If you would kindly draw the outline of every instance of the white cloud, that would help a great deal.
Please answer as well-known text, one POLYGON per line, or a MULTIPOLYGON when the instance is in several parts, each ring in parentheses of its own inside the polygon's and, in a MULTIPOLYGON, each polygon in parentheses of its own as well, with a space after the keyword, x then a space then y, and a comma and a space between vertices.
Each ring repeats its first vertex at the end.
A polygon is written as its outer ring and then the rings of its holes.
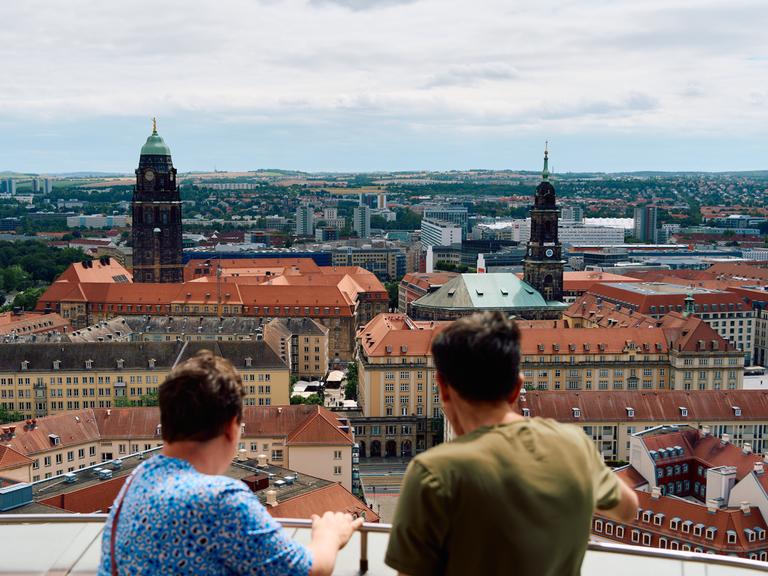
POLYGON ((0 122, 9 118, 79 118, 93 116, 146 116, 188 112, 213 115, 227 122, 331 123, 343 115, 361 122, 385 121, 411 128, 525 130, 571 133, 578 130, 659 131, 756 131, 768 118, 763 96, 768 90, 762 27, 768 10, 763 0, 564 0, 544 3, 531 0, 247 0, 186 0, 106 2, 95 0, 32 0, 0 3, 2 80, 0 84, 0 122))

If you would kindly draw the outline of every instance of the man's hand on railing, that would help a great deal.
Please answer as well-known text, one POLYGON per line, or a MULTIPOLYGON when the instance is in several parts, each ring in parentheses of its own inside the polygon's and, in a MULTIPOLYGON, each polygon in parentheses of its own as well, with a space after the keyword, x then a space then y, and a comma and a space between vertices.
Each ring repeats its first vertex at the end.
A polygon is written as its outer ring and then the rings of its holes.
POLYGON ((364 518, 360 517, 354 520, 350 514, 329 511, 324 513, 322 517, 317 515, 312 515, 312 539, 308 547, 313 556, 311 576, 331 575, 333 571, 338 551, 346 545, 353 533, 363 525, 364 518))

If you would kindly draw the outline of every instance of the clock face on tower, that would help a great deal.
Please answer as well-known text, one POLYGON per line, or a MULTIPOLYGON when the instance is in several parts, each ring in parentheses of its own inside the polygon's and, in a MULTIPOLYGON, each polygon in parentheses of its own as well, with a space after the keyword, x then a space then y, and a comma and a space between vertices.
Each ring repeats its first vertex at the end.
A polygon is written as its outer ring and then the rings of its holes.
POLYGON ((552 249, 547 249, 545 253, 546 255, 546 257, 550 258, 552 257, 554 253, 552 249))
POLYGON ((145 172, 144 177, 146 181, 151 182, 155 179, 155 175, 154 171, 150 169, 145 172))

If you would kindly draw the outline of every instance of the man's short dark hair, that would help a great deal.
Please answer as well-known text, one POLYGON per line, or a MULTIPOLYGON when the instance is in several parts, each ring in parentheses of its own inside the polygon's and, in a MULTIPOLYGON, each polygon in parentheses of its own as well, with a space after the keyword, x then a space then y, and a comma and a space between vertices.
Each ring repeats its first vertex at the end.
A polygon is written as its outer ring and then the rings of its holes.
POLYGON ((242 422, 242 400, 244 395, 241 377, 229 361, 214 355, 210 350, 201 350, 194 356, 181 364, 173 370, 159 388, 159 403, 161 415, 162 435, 164 441, 171 442, 187 440, 203 442, 214 438, 223 433, 225 426, 235 417, 242 422))
POLYGON ((516 323, 505 314, 500 312, 486 312, 459 319, 437 335, 432 344, 432 352, 437 370, 443 379, 465 399, 470 401, 491 402, 507 399, 519 384, 520 348, 520 331, 516 323))

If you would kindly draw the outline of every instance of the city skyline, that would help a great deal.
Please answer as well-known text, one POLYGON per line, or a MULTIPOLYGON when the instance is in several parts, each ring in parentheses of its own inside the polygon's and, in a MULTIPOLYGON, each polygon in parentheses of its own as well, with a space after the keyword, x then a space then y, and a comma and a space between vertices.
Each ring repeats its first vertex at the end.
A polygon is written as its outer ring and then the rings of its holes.
POLYGON ((80 171, 131 172, 136 160, 136 144, 147 138, 151 116, 158 116, 160 132, 175 152, 180 171, 279 168, 312 171, 368 171, 469 169, 538 169, 544 139, 552 143, 553 171, 732 171, 765 169, 762 147, 768 97, 767 55, 760 41, 762 4, 753 0, 643 3, 562 2, 546 6, 487 0, 479 4, 456 0, 269 0, 226 4, 166 2, 160 7, 142 1, 126 6, 94 5, 84 0, 70 2, 65 13, 48 0, 31 5, 0 6, 2 20, 11 23, 0 43, 10 81, 0 86, 0 170, 46 173, 80 171))

